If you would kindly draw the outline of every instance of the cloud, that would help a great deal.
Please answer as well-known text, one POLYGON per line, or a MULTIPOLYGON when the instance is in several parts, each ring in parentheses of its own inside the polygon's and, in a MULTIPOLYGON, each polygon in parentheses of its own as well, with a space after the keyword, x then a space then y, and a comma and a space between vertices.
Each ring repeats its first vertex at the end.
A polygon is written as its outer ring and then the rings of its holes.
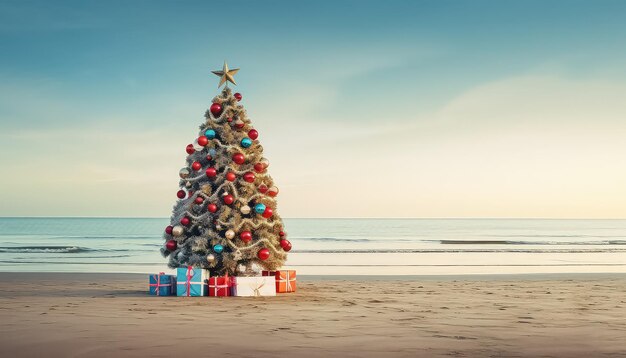
POLYGON ((562 128, 581 125, 592 127, 608 125, 626 126, 626 87, 623 83, 598 80, 581 80, 541 76, 525 76, 504 79, 475 87, 448 102, 445 106, 432 116, 433 121, 476 128, 487 126, 506 127, 524 125, 556 125, 562 128))
MULTIPOLYGON (((621 97, 626 88, 619 83, 562 79, 552 77, 509 78, 475 87, 452 99, 438 110, 423 116, 414 116, 392 126, 387 123, 355 124, 350 122, 324 123, 324 132, 310 128, 295 148, 282 148, 300 159, 279 172, 283 183, 290 186, 281 200, 282 209, 294 216, 331 216, 448 217, 566 217, 590 218, 626 217, 626 187, 626 124, 620 120, 626 113, 621 97)), ((272 139, 272 147, 283 147, 279 136, 272 139)), ((287 160, 285 156, 270 159, 287 160)))

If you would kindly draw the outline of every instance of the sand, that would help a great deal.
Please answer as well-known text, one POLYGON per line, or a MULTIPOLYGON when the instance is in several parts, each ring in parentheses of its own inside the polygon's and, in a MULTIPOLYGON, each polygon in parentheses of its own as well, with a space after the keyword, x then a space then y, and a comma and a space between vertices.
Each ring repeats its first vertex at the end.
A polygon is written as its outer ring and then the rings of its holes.
POLYGON ((106 274, 0 273, 0 350, 2 357, 246 357, 387 357, 626 357, 626 275, 563 276, 444 277, 337 278, 323 277, 299 277, 297 293, 265 298, 192 298, 147 296, 147 276, 130 274, 106 274))

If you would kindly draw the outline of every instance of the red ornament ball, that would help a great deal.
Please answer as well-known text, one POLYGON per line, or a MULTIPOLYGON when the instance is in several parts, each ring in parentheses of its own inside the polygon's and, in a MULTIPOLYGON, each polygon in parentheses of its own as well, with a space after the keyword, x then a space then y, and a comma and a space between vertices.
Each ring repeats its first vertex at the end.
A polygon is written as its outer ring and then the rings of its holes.
POLYGON ((251 129, 248 133, 248 137, 253 140, 256 140, 258 137, 258 131, 254 129, 251 129))
POLYGON ((241 240, 247 243, 251 241, 252 239, 252 233, 249 231, 244 231, 240 233, 240 236, 241 240))
POLYGON ((182 199, 186 197, 186 192, 183 190, 179 190, 177 193, 177 197, 180 199, 182 199))
POLYGON ((211 178, 216 176, 217 174, 216 168, 212 167, 208 167, 206 171, 206 176, 211 178))
POLYGON ((227 121, 230 123, 234 120, 232 119, 234 118, 230 117, 226 119, 228 120, 227 121))
POLYGON ((208 139, 205 135, 198 137, 197 141, 200 146, 206 146, 208 143, 208 139))
POLYGON ((239 119, 235 121, 235 127, 238 129, 240 129, 244 127, 245 126, 245 122, 243 122, 243 121, 239 119))
POLYGON ((260 186, 259 184, 258 191, 261 193, 266 193, 268 189, 268 188, 265 184, 261 184, 260 186))
POLYGON ((195 171, 199 171, 202 167, 202 166, 199 162, 195 161, 197 162, 193 162, 191 168, 195 171))
POLYGON ((290 251, 292 247, 290 241, 286 239, 281 239, 280 241, 280 245, 283 249, 285 251, 290 251))
POLYGON ((268 189, 268 191, 267 195, 271 197, 275 197, 278 193, 279 191, 277 187, 273 186, 272 187, 268 189))
POLYGON ((284 237, 286 235, 284 231, 280 231, 279 234, 280 237, 284 237))
POLYGON ((207 161, 212 161, 213 159, 211 155, 210 154, 206 156, 207 161))
POLYGON ((243 96, 239 93, 235 93, 234 96, 235 97, 237 101, 241 101, 242 97, 243 96))
POLYGON ((180 222, 182 225, 186 226, 190 224, 190 219, 186 217, 183 217, 180 222))
POLYGON ((198 196, 199 197, 196 197, 194 201, 196 205, 197 203, 198 205, 203 203, 204 201, 204 199, 203 198, 198 196))
POLYGON ((216 212, 218 208, 216 204, 211 203, 211 204, 208 205, 207 208, 209 212, 214 213, 216 212))
POLYGON ((251 183, 253 183, 255 179, 255 177, 254 173, 250 172, 246 172, 243 176, 243 178, 246 182, 251 183))
POLYGON ((255 171, 259 173, 263 173, 261 172, 265 171, 265 165, 261 163, 256 163, 254 166, 255 171))
POLYGON ((226 175, 226 180, 233 182, 236 178, 236 174, 232 172, 228 172, 226 175))
POLYGON ((177 249, 177 242, 174 240, 168 240, 165 245, 167 250, 169 251, 173 251, 177 249))
POLYGON ((228 194, 228 195, 223 196, 223 202, 228 205, 232 204, 234 201, 234 197, 232 195, 228 194))
POLYGON ((173 230, 173 226, 170 225, 165 228, 165 233, 169 235, 171 235, 173 230))
POLYGON ((210 107, 210 111, 216 118, 222 112, 222 108, 221 104, 217 103, 213 103, 210 107))
POLYGON ((234 155, 233 153, 232 159, 236 164, 240 164, 240 165, 244 163, 245 161, 245 156, 241 153, 235 153, 234 155))
POLYGON ((193 146, 193 144, 188 144, 186 147, 186 151, 188 154, 192 154, 196 151, 195 150, 193 146))
POLYGON ((273 211, 270 207, 266 207, 266 208, 262 215, 265 218, 269 218, 273 215, 273 211))
POLYGON ((266 260, 270 257, 270 253, 269 249, 265 248, 263 248, 258 251, 257 256, 260 260, 266 260))

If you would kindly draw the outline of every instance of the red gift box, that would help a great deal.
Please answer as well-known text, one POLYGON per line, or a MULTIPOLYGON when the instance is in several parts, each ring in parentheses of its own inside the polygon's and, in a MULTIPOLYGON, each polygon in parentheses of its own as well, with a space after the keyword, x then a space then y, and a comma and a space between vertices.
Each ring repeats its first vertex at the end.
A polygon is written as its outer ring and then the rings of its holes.
POLYGON ((262 272, 262 276, 275 276, 276 272, 277 271, 269 271, 263 270, 262 272))
POLYGON ((210 277, 208 281, 209 295, 214 297, 221 296, 231 296, 232 281, 230 276, 223 276, 221 277, 210 277))

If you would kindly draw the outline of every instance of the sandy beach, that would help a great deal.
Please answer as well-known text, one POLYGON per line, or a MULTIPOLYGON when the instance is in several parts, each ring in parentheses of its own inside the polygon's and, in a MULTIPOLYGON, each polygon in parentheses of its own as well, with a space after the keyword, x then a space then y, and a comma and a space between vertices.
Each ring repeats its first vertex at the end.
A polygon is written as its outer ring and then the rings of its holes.
POLYGON ((184 298, 147 296, 147 275, 114 274, 0 273, 0 309, 1 327, 0 342, 4 357, 148 357, 192 356, 255 357, 291 356, 305 357, 330 356, 353 357, 621 357, 626 356, 626 275, 592 275, 469 277, 299 277, 298 292, 270 298, 184 298))

